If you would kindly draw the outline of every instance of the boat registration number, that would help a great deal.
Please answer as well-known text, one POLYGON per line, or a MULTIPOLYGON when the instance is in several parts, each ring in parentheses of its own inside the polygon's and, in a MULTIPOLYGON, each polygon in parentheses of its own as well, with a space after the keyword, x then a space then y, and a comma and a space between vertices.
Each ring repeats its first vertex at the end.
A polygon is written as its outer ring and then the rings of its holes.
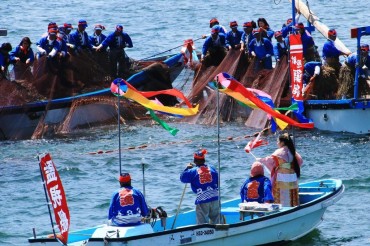
POLYGON ((199 236, 210 235, 214 234, 214 229, 208 229, 206 230, 202 230, 196 231, 196 236, 199 236))

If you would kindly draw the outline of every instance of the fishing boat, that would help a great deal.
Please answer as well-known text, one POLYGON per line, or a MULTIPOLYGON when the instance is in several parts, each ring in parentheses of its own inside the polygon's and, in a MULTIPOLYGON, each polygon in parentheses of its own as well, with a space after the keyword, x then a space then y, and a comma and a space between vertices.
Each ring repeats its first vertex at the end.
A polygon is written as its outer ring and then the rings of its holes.
MULTIPOLYGON (((166 217, 162 208, 157 209, 159 215, 153 217, 146 223, 132 227, 119 227, 104 225, 100 225, 76 231, 69 232, 68 245, 78 246, 89 245, 193 245, 239 245, 243 242, 249 245, 260 245, 290 242, 302 237, 317 227, 323 220, 323 216, 327 208, 337 202, 343 195, 345 188, 341 180, 333 179, 321 180, 303 183, 299 185, 300 206, 294 207, 282 207, 278 205, 244 207, 239 198, 223 202, 221 206, 221 213, 224 223, 215 225, 207 224, 197 225, 195 211, 193 210, 166 217)), ((34 237, 28 239, 29 245, 60 245, 59 241, 55 239, 53 234, 46 236, 37 236, 34 231, 34 237)))
MULTIPOLYGON (((357 66, 353 85, 354 83, 353 95, 347 98, 324 100, 306 100, 304 104, 305 113, 315 124, 315 128, 322 130, 333 132, 345 132, 359 134, 370 134, 370 126, 367 122, 370 117, 370 99, 366 95, 361 97, 359 90, 359 81, 361 68, 357 66)), ((292 9, 297 9, 301 14, 305 16, 310 23, 326 38, 328 38, 328 32, 329 28, 324 24, 320 20, 307 5, 300 0, 290 0, 292 3, 292 9)), ((351 38, 356 39, 357 45, 357 57, 360 58, 360 50, 361 38, 364 36, 370 35, 370 27, 359 27, 351 29, 351 38)), ((351 51, 337 38, 334 43, 337 48, 347 54, 351 51)), ((360 64, 359 60, 357 60, 357 64, 360 64)))
MULTIPOLYGON (((117 116, 117 107, 115 97, 110 93, 110 88, 106 88, 80 94, 73 96, 54 99, 37 101, 19 105, 0 106, 0 140, 15 140, 37 138, 48 136, 54 136, 58 133, 63 134, 69 133, 74 130, 89 127, 116 122, 117 116)), ((138 88, 143 88, 147 84, 149 89, 145 90, 160 90, 172 88, 172 84, 183 70, 186 65, 193 61, 189 57, 193 50, 188 51, 189 45, 185 43, 180 52, 176 54, 168 56, 154 57, 147 61, 151 65, 127 78, 127 82, 138 88), (164 82, 164 77, 171 82, 164 82), (152 82, 154 77, 156 82, 152 82), (157 84, 159 88, 155 88, 157 84)), ((147 119, 145 110, 128 101, 122 100, 123 108, 120 112, 123 119, 147 119)))

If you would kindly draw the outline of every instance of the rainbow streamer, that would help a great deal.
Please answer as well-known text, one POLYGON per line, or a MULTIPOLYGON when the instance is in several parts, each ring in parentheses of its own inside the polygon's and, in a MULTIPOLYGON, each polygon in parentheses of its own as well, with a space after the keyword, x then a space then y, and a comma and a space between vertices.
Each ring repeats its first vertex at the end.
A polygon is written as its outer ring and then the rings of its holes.
POLYGON ((252 89, 245 88, 242 84, 235 80, 233 77, 226 73, 221 73, 216 76, 218 78, 218 82, 222 87, 224 89, 220 89, 220 85, 216 87, 222 92, 230 96, 248 106, 254 108, 258 108, 264 111, 275 119, 280 128, 283 129, 288 125, 290 125, 302 128, 307 128, 312 129, 314 126, 313 122, 304 123, 300 123, 283 114, 281 114, 278 110, 273 108, 273 104, 270 104, 266 97, 266 93, 260 95, 261 91, 252 89), (254 94, 259 94, 258 96, 254 94))
POLYGON ((141 92, 137 90, 131 85, 123 79, 115 79, 111 84, 111 92, 116 95, 124 97, 132 100, 138 103, 143 106, 149 110, 151 117, 172 135, 175 136, 179 130, 171 127, 166 123, 155 115, 154 111, 165 114, 177 117, 190 116, 197 114, 199 105, 194 108, 185 96, 179 91, 175 89, 171 89, 159 91, 141 92), (148 98, 163 94, 171 95, 176 97, 182 99, 187 106, 187 108, 174 107, 164 106, 156 100, 149 100, 148 98))

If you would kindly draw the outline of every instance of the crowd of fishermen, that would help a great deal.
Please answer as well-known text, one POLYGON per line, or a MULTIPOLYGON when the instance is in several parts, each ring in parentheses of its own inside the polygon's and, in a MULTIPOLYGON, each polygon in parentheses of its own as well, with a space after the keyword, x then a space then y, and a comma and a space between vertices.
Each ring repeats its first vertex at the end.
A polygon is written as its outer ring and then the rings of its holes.
MULTIPOLYGON (((67 62, 70 56, 79 56, 88 54, 92 58, 107 57, 111 65, 108 69, 112 77, 122 77, 128 71, 128 58, 125 52, 125 48, 129 48, 133 47, 133 43, 130 37, 123 29, 123 25, 116 25, 115 29, 107 36, 101 32, 106 28, 102 25, 97 23, 94 27, 94 33, 90 36, 85 30, 88 25, 85 20, 79 20, 75 31, 71 23, 65 23, 59 26, 54 22, 50 22, 47 27, 47 32, 36 43, 36 53, 30 48, 32 43, 29 37, 24 37, 14 49, 10 43, 2 43, 0 50, 0 62, 1 76, 8 78, 8 68, 10 64, 14 64, 14 72, 15 80, 30 79, 26 75, 25 71, 31 72, 29 68, 38 60, 45 59, 48 61, 56 63, 67 62)), ((107 65, 103 61, 102 67, 107 65)))
POLYGON ((335 29, 330 29, 327 34, 328 37, 322 48, 321 56, 312 36, 310 32, 311 27, 306 27, 302 22, 298 22, 300 14, 297 14, 294 27, 292 18, 287 19, 280 30, 273 31, 265 18, 260 18, 256 21, 243 22, 243 31, 239 30, 238 23, 234 20, 229 23, 230 31, 220 24, 216 17, 210 20, 211 35, 206 38, 202 49, 201 60, 206 67, 219 65, 229 50, 240 50, 245 52, 246 58, 250 61, 254 59, 254 65, 257 69, 273 69, 273 56, 277 65, 284 56, 288 56, 289 46, 289 34, 294 33, 299 34, 302 42, 304 67, 303 84, 306 98, 321 99, 330 99, 348 97, 353 97, 353 83, 355 76, 355 70, 356 66, 361 66, 361 74, 360 89, 365 96, 369 90, 369 85, 367 81, 367 69, 370 65, 369 48, 368 44, 361 44, 361 53, 360 64, 356 63, 357 53, 344 53, 335 46, 335 41, 337 37, 337 33, 335 29), (316 87, 320 89, 315 91, 315 95, 311 94, 312 90, 314 84, 323 73, 331 74, 324 79, 331 83, 323 85, 323 79, 320 86, 318 81, 316 87), (343 65, 340 61, 340 56, 345 56, 345 61, 343 65))

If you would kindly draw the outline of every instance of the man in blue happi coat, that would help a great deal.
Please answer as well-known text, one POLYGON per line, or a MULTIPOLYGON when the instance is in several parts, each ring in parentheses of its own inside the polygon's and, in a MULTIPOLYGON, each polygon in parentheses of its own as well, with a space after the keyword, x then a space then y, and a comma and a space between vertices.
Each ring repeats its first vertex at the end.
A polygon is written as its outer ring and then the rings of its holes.
POLYGON ((121 78, 125 77, 125 75, 128 75, 129 69, 129 59, 125 52, 125 48, 133 48, 133 43, 129 35, 125 32, 123 32, 123 25, 117 25, 114 32, 108 35, 104 41, 100 45, 96 47, 96 51, 100 51, 105 49, 109 46, 109 52, 111 71, 111 76, 114 78, 120 77, 121 78), (116 69, 118 64, 118 70, 116 69))
POLYGON ((203 63, 205 67, 212 66, 218 66, 224 58, 226 55, 226 36, 222 33, 220 33, 220 26, 216 25, 212 27, 211 32, 211 36, 207 37, 203 45, 201 59, 202 65, 203 63))
POLYGON ((131 177, 129 173, 122 173, 119 177, 120 187, 119 191, 115 192, 111 200, 109 209, 108 218, 110 225, 121 226, 133 226, 141 224, 142 218, 147 216, 149 214, 149 210, 144 197, 142 193, 137 189, 133 188, 131 184, 131 177))
POLYGON ((226 45, 230 51, 230 49, 240 49, 240 43, 243 32, 239 30, 238 29, 238 25, 236 21, 231 21, 230 24, 231 31, 229 31, 226 35, 226 45))
POLYGON ((86 21, 84 20, 79 20, 77 29, 70 35, 70 43, 73 45, 71 46, 77 53, 81 53, 83 49, 84 50, 91 51, 92 49, 92 44, 90 43, 89 36, 85 30, 88 26, 86 21))
POLYGON ((220 218, 218 188, 218 173, 214 167, 205 163, 205 155, 207 152, 205 149, 194 153, 194 162, 196 166, 194 168, 191 163, 187 165, 186 169, 181 173, 180 178, 181 182, 186 183, 190 183, 192 191, 197 194, 195 202, 196 208, 196 216, 197 224, 202 224, 207 223, 216 224, 220 223, 220 218))
POLYGON ((249 55, 257 58, 255 65, 257 69, 261 64, 263 69, 272 69, 272 64, 273 46, 271 42, 268 38, 264 38, 263 39, 261 30, 258 28, 254 30, 253 31, 254 38, 249 44, 249 55))

